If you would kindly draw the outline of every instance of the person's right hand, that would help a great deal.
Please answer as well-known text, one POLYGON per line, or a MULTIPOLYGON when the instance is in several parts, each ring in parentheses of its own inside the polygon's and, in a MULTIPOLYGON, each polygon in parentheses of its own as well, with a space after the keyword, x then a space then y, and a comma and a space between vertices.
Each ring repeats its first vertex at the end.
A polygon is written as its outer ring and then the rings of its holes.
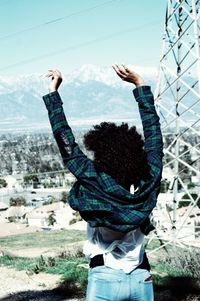
POLYGON ((60 71, 55 69, 56 70, 49 69, 51 70, 48 70, 47 78, 51 78, 51 82, 48 88, 49 90, 49 92, 53 92, 58 90, 59 87, 62 82, 62 76, 60 71))
POLYGON ((131 70, 127 67, 124 65, 119 65, 116 64, 112 65, 113 68, 119 77, 123 80, 134 84, 136 87, 144 85, 144 81, 143 78, 136 73, 132 70, 131 70))

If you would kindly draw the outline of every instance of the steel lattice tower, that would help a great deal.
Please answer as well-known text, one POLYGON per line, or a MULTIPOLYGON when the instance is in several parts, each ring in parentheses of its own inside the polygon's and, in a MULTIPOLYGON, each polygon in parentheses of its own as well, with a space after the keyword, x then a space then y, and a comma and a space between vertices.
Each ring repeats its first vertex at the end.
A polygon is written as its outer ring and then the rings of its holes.
POLYGON ((163 193, 160 194, 157 207, 154 214, 154 220, 156 224, 157 234, 160 239, 166 239, 165 245, 171 242, 176 243, 182 246, 188 243, 192 245, 197 245, 200 241, 200 216, 198 217, 200 210, 196 203, 200 204, 200 23, 200 0, 168 0, 166 12, 165 25, 159 70, 158 81, 155 94, 157 110, 160 116, 165 148, 164 169, 163 176, 162 189, 163 193))

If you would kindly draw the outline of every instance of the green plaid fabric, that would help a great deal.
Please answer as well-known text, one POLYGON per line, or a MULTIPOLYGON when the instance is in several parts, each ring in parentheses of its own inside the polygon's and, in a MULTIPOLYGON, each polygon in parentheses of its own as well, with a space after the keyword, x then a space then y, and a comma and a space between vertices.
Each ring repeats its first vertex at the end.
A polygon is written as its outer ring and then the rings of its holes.
POLYGON ((49 114, 50 121, 54 136, 57 142, 65 166, 77 179, 70 192, 68 198, 68 202, 73 209, 79 211, 83 219, 87 221, 92 227, 105 226, 116 231, 127 232, 140 227, 145 234, 148 234, 153 228, 150 223, 149 216, 156 203, 160 188, 160 184, 162 169, 163 145, 162 138, 158 116, 155 109, 153 95, 149 86, 141 86, 134 89, 133 93, 138 104, 142 122, 145 140, 145 149, 147 156, 151 176, 145 183, 142 179, 137 190, 133 195, 121 186, 110 176, 103 172, 97 173, 92 162, 80 149, 75 140, 74 136, 65 116, 62 105, 62 101, 57 91, 47 94, 43 98, 49 114))

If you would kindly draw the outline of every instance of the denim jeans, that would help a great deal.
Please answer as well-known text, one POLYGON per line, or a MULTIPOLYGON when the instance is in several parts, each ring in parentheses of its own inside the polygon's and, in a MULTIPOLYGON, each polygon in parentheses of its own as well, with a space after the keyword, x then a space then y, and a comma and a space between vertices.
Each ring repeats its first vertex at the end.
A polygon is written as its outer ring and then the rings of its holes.
POLYGON ((137 269, 128 274, 124 273, 123 270, 117 270, 104 266, 98 266, 89 270, 88 278, 87 295, 86 300, 89 301, 149 301, 153 301, 153 286, 149 271, 142 269, 137 269))

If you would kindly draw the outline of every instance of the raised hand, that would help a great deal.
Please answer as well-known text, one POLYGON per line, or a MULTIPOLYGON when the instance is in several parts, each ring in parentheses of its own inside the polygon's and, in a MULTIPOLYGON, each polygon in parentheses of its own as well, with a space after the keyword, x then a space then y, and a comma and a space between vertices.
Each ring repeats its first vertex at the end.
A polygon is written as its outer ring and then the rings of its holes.
POLYGON ((136 86, 140 86, 144 85, 144 81, 142 77, 136 73, 135 72, 124 65, 119 65, 115 64, 111 66, 113 67, 113 68, 117 74, 122 80, 132 83, 136 86))
POLYGON ((51 69, 49 70, 48 71, 47 77, 50 78, 51 78, 51 82, 48 88, 49 90, 49 92, 53 92, 57 90, 58 90, 59 87, 62 82, 62 76, 60 71, 55 69, 56 70, 51 69))

